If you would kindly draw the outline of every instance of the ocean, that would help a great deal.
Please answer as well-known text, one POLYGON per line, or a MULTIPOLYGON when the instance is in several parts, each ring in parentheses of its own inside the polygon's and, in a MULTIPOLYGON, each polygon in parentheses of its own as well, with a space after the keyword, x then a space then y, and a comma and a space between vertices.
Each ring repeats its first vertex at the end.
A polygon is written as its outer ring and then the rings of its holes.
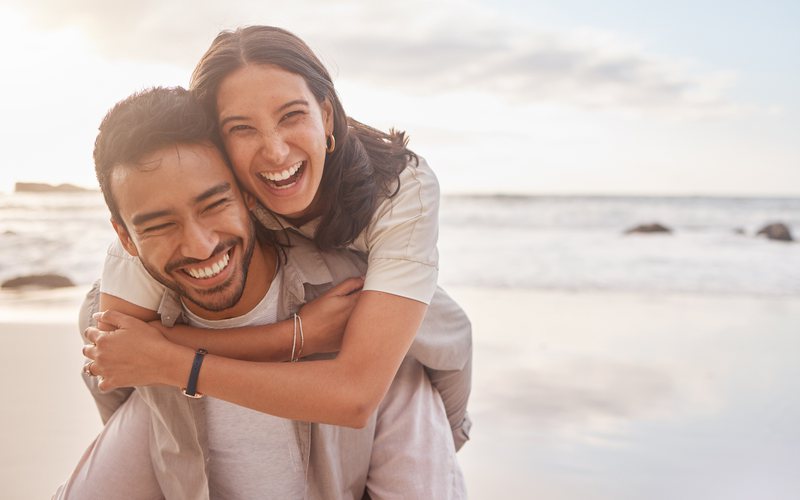
MULTIPOLYGON (((472 498, 548 498, 565 500, 748 500, 754 498, 799 499, 800 420, 800 335, 800 244, 771 241, 754 234, 767 223, 782 221, 800 239, 800 198, 644 197, 596 196, 444 196, 440 213, 440 282, 469 314, 473 328, 473 383, 469 409, 474 423, 470 442, 457 454, 472 498), (655 221, 673 229, 670 234, 625 235, 629 227, 655 221)), ((9 498, 47 498, 69 472, 100 426, 78 374, 83 361, 74 321, 83 288, 99 276, 107 245, 114 237, 101 194, 0 194, 0 281, 24 274, 51 272, 66 275, 79 286, 75 289, 0 293, 0 334, 11 348, 0 353, 0 389, 11 400, 0 424, 16 431, 6 437, 0 457, 0 481, 10 489, 9 498)))
MULTIPOLYGON (((765 224, 779 221, 788 225, 796 238, 800 238, 800 198, 649 197, 590 196, 444 196, 440 213, 440 283, 444 286, 468 286, 535 290, 693 293, 762 296, 800 296, 800 244, 772 241, 754 235, 765 224), (625 230, 638 224, 658 222, 672 229, 672 234, 624 235, 625 230)), ((80 193, 22 193, 0 194, 0 281, 26 274, 56 273, 65 275, 79 285, 89 284, 99 275, 107 245, 115 236, 108 221, 109 215, 99 192, 80 193)))

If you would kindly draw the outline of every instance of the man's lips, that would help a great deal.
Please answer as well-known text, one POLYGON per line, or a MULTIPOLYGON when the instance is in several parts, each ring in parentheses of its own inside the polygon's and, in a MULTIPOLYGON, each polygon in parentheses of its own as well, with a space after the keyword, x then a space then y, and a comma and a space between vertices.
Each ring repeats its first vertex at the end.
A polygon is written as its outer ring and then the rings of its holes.
POLYGON ((227 268, 227 267, 230 262, 230 251, 224 253, 214 261, 199 267, 195 266, 191 267, 186 267, 180 270, 195 279, 206 279, 211 278, 217 275, 227 268))

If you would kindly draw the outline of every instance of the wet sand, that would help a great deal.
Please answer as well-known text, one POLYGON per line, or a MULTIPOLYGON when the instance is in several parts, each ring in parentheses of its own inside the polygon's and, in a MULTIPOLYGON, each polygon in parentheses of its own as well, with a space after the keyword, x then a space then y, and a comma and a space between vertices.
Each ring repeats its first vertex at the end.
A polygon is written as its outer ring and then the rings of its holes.
MULTIPOLYGON (((800 481, 794 472, 800 460, 800 365, 800 298, 763 298, 544 292, 461 288, 448 290, 468 311, 474 323, 475 357, 472 439, 459 454, 472 498, 619 499, 695 499, 796 498, 800 492, 800 481)), ((69 472, 100 427, 99 418, 78 374, 82 363, 75 319, 82 289, 66 290, 18 294, 0 291, 0 337, 6 339, 6 349, 0 352, 0 388, 6 396, 1 414, 0 479, 4 499, 48 498, 69 472)))

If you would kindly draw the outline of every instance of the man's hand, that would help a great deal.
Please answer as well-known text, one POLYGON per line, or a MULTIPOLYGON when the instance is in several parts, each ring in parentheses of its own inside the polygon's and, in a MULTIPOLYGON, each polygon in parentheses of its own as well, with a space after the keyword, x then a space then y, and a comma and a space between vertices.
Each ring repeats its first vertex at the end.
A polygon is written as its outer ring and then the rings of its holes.
POLYGON ((316 353, 335 352, 340 349, 343 334, 349 318, 360 295, 360 290, 364 283, 363 278, 349 278, 314 300, 304 305, 298 313, 302 320, 305 343, 304 353, 316 353))

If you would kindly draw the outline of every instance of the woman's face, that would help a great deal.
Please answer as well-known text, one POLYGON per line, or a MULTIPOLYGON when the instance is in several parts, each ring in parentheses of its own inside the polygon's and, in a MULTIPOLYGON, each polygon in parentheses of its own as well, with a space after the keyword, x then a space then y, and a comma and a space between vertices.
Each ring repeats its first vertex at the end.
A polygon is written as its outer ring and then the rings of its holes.
POLYGON ((303 219, 316 215, 313 209, 323 172, 326 153, 326 136, 332 132, 333 124, 332 108, 329 101, 318 102, 302 77, 273 65, 249 64, 228 75, 222 82, 217 94, 218 123, 222 138, 237 178, 245 189, 250 192, 265 206, 274 212, 292 219, 303 219))

